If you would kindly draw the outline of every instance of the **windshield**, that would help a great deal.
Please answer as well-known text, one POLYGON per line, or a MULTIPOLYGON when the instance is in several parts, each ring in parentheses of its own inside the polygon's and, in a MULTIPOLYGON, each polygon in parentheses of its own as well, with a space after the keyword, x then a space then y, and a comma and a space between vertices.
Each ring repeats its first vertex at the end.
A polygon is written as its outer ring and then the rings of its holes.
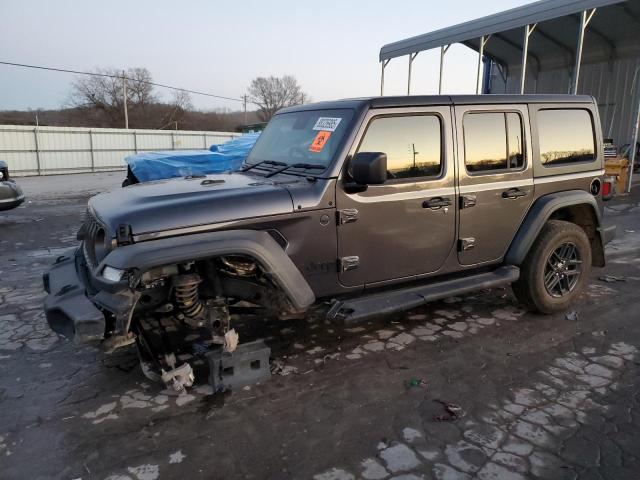
POLYGON ((349 109, 303 111, 280 114, 273 117, 251 151, 244 165, 256 164, 260 162, 280 162, 287 165, 300 164, 306 164, 325 167, 330 164, 346 132, 353 115, 353 110, 349 109))

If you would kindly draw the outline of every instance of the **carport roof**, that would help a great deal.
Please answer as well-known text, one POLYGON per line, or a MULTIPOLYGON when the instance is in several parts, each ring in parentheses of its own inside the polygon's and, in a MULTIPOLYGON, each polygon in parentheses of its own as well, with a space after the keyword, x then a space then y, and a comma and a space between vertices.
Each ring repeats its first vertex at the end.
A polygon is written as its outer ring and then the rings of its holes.
POLYGON ((627 42, 635 45, 640 27, 640 0, 544 0, 433 32, 413 37, 383 46, 380 52, 380 61, 452 44, 461 43, 475 50, 479 49, 480 37, 492 35, 484 50, 485 55, 502 64, 520 63, 521 58, 525 25, 538 24, 529 43, 529 54, 538 65, 548 62, 570 61, 574 58, 579 27, 579 13, 594 8, 598 9, 589 25, 585 39, 584 61, 597 57, 611 57, 617 55, 618 46, 627 42))

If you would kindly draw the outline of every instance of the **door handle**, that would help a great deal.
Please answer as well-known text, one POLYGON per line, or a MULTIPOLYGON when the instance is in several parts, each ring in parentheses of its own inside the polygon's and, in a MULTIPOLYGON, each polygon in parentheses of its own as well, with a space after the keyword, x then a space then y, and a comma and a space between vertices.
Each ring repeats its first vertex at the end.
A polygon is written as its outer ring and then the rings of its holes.
POLYGON ((518 188, 512 188, 502 192, 502 198, 507 199, 515 199, 526 196, 527 194, 528 193, 518 188))
POLYGON ((423 208, 438 209, 443 207, 447 207, 452 205, 452 201, 448 198, 439 197, 435 197, 430 199, 423 202, 422 206, 423 208))

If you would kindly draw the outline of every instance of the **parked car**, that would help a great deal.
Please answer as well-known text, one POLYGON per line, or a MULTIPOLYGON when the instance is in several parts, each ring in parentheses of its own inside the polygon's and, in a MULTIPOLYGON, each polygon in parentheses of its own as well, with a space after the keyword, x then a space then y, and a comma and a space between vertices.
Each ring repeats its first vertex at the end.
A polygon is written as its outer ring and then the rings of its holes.
POLYGON ((240 168, 260 134, 261 133, 248 133, 219 145, 213 145, 207 150, 195 150, 144 152, 126 157, 125 162, 127 166, 127 176, 121 185, 124 187, 139 183, 180 177, 204 175, 229 171, 234 171, 240 168))
MULTIPOLYGON (((135 341, 146 373, 180 390, 194 381, 191 367, 202 354, 209 358, 213 383, 224 381, 225 366, 217 352, 233 351, 237 344, 231 313, 242 314, 247 307, 260 308, 265 317, 301 315, 322 302, 337 298, 326 315, 332 320, 354 322, 411 308, 444 297, 510 284, 525 308, 547 314, 565 310, 585 288, 592 267, 605 266, 604 247, 616 230, 602 226, 603 149, 597 103, 588 96, 490 96, 420 96, 380 97, 311 104, 283 109, 272 118, 239 171, 203 177, 188 177, 144 184, 92 197, 79 235, 81 245, 60 258, 45 276, 47 321, 55 332, 80 341, 100 341, 109 350, 135 341)), ((241 354, 265 356, 259 348, 241 354)))
POLYGON ((17 207, 24 202, 24 195, 21 189, 9 175, 8 165, 4 161, 0 161, 0 211, 10 210, 17 207))

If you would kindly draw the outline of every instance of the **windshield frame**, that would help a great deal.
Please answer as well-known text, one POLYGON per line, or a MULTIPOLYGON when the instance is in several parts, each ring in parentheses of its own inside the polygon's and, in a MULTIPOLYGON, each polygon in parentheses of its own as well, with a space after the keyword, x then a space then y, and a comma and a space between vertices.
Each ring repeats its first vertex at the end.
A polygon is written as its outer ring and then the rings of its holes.
MULTIPOLYGON (((349 118, 343 119, 344 123, 344 129, 341 137, 335 147, 332 155, 326 163, 309 161, 310 162, 302 162, 298 159, 289 163, 283 160, 278 159, 278 161, 292 165, 296 163, 308 163, 319 164, 325 167, 321 170, 316 168, 310 169, 290 167, 281 173, 285 174, 318 178, 330 178, 324 174, 332 172, 337 161, 342 156, 346 144, 352 136, 353 126, 357 121, 360 116, 358 110, 352 106, 336 106, 335 108, 319 107, 317 108, 302 108, 293 110, 289 109, 281 113, 276 113, 256 142, 248 156, 245 159, 240 170, 249 167, 251 172, 269 173, 280 167, 275 166, 265 162, 265 159, 258 159, 251 158, 256 147, 263 138, 264 133, 268 130, 273 119, 280 116, 303 113, 314 112, 327 112, 327 116, 336 115, 336 112, 341 110, 349 112, 349 118)), ((267 159, 268 162, 273 159, 267 159)), ((326 116, 322 114, 319 116, 326 116)))

